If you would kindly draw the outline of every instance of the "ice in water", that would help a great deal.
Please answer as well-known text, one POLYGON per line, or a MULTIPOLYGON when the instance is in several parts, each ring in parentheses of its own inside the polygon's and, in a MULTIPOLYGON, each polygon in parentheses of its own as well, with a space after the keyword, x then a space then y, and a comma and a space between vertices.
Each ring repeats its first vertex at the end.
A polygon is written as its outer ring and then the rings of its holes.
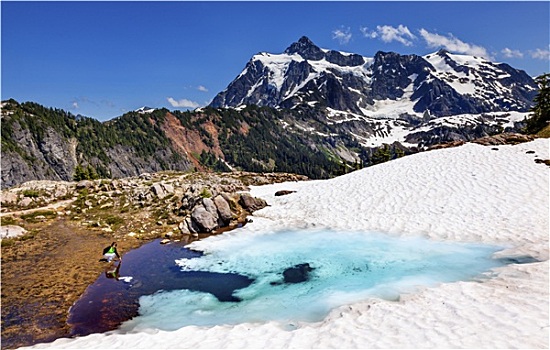
POLYGON ((313 322, 322 320, 333 308, 372 297, 396 300, 400 294, 413 292, 422 286, 433 286, 439 283, 473 279, 504 263, 491 258, 492 254, 503 248, 489 245, 438 242, 420 238, 395 238, 376 233, 320 231, 287 231, 261 235, 234 235, 208 242, 204 257, 175 260, 182 270, 205 271, 223 273, 231 272, 250 277, 255 281, 249 286, 233 293, 241 302, 221 302, 209 293, 185 290, 160 292, 140 298, 140 316, 124 323, 120 330, 127 331, 142 331, 148 329, 174 330, 189 325, 210 326, 224 324, 277 321, 286 324, 303 321, 313 322), (306 281, 294 283, 286 283, 283 274, 286 270, 309 264, 310 270, 305 273, 306 281))

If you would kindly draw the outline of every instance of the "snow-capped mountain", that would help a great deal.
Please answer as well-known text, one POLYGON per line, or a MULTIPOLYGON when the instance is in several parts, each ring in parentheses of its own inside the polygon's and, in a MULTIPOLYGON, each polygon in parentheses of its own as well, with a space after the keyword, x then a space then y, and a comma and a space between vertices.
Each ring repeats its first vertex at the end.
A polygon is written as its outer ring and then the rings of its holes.
POLYGON ((142 114, 144 114, 151 113, 155 111, 155 108, 152 108, 147 106, 143 106, 133 111, 142 114))
POLYGON ((246 105, 254 105, 299 110, 311 117, 286 123, 307 132, 330 136, 347 134, 366 148, 397 142, 407 147, 422 147, 437 143, 459 139, 466 140, 513 128, 526 117, 537 90, 534 80, 527 74, 504 63, 495 63, 479 57, 455 54, 442 50, 425 56, 405 55, 389 52, 377 52, 374 57, 370 57, 319 48, 308 37, 302 37, 280 54, 262 53, 253 56, 244 69, 228 86, 213 99, 211 106, 237 108, 246 105))
POLYGON ((379 52, 373 58, 319 48, 305 36, 294 43, 281 54, 260 53, 252 57, 240 75, 222 92, 215 97, 210 106, 217 107, 237 107, 243 105, 253 105, 289 108, 305 103, 311 105, 321 104, 333 110, 357 114, 369 117, 386 115, 388 111, 398 115, 406 113, 421 116, 426 112, 433 117, 437 117, 461 114, 474 114, 499 111, 528 111, 537 88, 533 80, 525 72, 501 63, 494 63, 479 57, 452 54, 443 50, 424 56, 379 52))

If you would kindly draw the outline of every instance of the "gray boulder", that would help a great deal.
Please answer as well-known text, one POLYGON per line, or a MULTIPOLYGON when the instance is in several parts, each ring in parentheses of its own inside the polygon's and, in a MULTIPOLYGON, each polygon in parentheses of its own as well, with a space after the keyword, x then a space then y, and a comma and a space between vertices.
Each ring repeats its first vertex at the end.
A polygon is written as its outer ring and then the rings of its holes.
POLYGON ((191 233, 187 221, 183 221, 179 223, 178 227, 182 235, 189 235, 191 233))
POLYGON ((214 202, 211 198, 203 198, 202 202, 204 207, 214 218, 217 221, 219 217, 218 212, 216 206, 214 202))
POLYGON ((93 181, 87 180, 80 180, 76 185, 76 189, 93 188, 95 185, 93 181))
POLYGON ((192 217, 187 217, 185 220, 185 222, 190 233, 195 234, 199 232, 200 230, 200 229, 191 218, 192 217))
POLYGON ((217 211, 219 215, 219 219, 226 225, 229 223, 233 216, 231 211, 230 206, 226 199, 221 195, 219 195, 215 197, 213 201, 217 209, 217 211))
POLYGON ((262 199, 253 197, 249 194, 247 193, 243 193, 240 198, 239 203, 244 209, 249 211, 252 212, 263 208, 267 206, 267 203, 262 199))
POLYGON ((172 185, 168 184, 159 183, 155 183, 155 184, 151 186, 151 191, 160 199, 162 199, 170 195, 174 194, 174 189, 172 185))
POLYGON ((4 205, 15 204, 18 200, 19 199, 17 194, 12 192, 4 191, 6 192, 2 192, 1 200, 1 204, 4 205))
POLYGON ((194 224, 196 224, 200 232, 204 232, 208 233, 212 231, 218 227, 217 220, 211 213, 206 210, 204 206, 198 206, 194 208, 191 214, 191 218, 194 224))

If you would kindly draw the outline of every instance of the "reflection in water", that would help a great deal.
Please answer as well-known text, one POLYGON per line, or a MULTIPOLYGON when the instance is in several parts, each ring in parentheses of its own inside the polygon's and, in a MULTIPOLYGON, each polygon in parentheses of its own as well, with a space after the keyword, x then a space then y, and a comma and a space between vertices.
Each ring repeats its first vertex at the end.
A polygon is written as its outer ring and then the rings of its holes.
POLYGON ((117 264, 117 262, 110 262, 106 268, 105 270, 105 274, 106 278, 110 278, 114 279, 119 280, 120 273, 120 269, 122 261, 120 259, 117 264))
POLYGON ((190 271, 182 273, 181 268, 175 265, 175 260, 184 257, 190 259, 200 257, 201 253, 190 250, 184 247, 185 243, 173 243, 165 245, 158 244, 160 240, 156 240, 124 255, 124 268, 120 262, 106 266, 105 271, 93 284, 89 286, 83 295, 72 307, 69 314, 68 323, 71 327, 71 335, 84 335, 112 330, 117 328, 122 322, 138 315, 139 298, 144 295, 150 295, 162 290, 166 291, 182 289, 205 292, 212 294, 220 301, 238 302, 240 300, 232 295, 235 290, 246 287, 253 282, 250 278, 236 274, 226 273, 194 272, 190 271))

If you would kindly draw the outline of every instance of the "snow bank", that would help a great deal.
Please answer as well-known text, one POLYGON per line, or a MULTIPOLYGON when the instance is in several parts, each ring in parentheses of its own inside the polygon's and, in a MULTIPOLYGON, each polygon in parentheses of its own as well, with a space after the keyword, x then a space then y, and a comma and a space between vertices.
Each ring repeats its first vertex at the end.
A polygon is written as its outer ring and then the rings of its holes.
POLYGON ((265 231, 302 228, 377 231, 397 236, 420 236, 443 241, 480 242, 510 246, 500 254, 504 256, 529 255, 541 261, 528 264, 513 264, 494 269, 492 278, 481 281, 446 283, 403 296, 396 303, 373 298, 335 309, 321 322, 296 324, 292 327, 283 327, 275 322, 207 327, 188 326, 171 332, 152 329, 122 335, 117 331, 74 339, 61 339, 49 344, 38 344, 38 348, 311 348, 549 348, 548 238, 549 230, 549 167, 533 162, 537 158, 549 159, 549 139, 540 139, 532 142, 513 146, 486 147, 474 144, 417 154, 365 169, 330 180, 270 185, 252 188, 252 195, 265 198, 270 206, 256 212, 252 222, 240 230, 195 243, 196 247, 207 251, 210 244, 229 235, 260 234, 265 231), (275 198, 274 193, 281 188, 298 192, 275 198))

